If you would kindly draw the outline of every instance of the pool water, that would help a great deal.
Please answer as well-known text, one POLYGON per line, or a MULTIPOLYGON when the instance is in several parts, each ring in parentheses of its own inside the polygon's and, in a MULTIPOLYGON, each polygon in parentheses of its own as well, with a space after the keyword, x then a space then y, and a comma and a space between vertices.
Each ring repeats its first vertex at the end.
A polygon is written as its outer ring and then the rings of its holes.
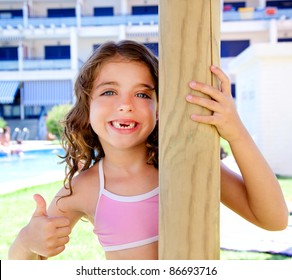
POLYGON ((56 174, 61 172, 63 175, 65 168, 65 164, 59 164, 63 160, 57 155, 64 155, 64 151, 60 148, 56 148, 52 149, 34 150, 28 151, 24 151, 21 156, 15 155, 8 156, 4 157, 0 157, 0 187, 5 184, 10 183, 14 181, 20 181, 28 179, 32 179, 37 177, 56 174))

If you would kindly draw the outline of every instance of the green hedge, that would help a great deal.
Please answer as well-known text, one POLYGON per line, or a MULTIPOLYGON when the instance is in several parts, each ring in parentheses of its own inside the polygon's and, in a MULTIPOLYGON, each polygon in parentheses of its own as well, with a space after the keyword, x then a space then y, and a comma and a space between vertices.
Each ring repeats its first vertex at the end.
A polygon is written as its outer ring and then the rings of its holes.
POLYGON ((5 128, 7 126, 7 122, 1 117, 0 118, 0 128, 5 128))
POLYGON ((54 106, 48 113, 47 119, 46 123, 48 131, 54 135, 55 135, 59 140, 62 133, 63 129, 61 122, 63 121, 66 115, 69 111, 71 109, 72 105, 71 105, 65 104, 67 105, 62 105, 54 106))

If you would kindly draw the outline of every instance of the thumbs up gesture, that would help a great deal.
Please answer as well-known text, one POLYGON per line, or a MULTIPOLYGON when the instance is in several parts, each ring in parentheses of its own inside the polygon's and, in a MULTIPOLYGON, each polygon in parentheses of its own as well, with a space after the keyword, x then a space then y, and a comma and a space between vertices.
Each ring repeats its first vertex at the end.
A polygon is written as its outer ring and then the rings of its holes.
POLYGON ((36 209, 33 215, 34 216, 47 216, 46 202, 44 198, 40 195, 39 194, 35 194, 33 197, 36 203, 36 209))
POLYGON ((42 257, 51 257, 57 255, 62 252, 65 248, 65 244, 69 243, 69 234, 71 233, 70 222, 69 218, 63 217, 52 217, 48 216, 47 212, 47 208, 45 199, 41 195, 37 194, 33 196, 36 203, 36 208, 33 214, 29 223, 26 227, 26 237, 25 237, 28 248, 30 251, 42 257))

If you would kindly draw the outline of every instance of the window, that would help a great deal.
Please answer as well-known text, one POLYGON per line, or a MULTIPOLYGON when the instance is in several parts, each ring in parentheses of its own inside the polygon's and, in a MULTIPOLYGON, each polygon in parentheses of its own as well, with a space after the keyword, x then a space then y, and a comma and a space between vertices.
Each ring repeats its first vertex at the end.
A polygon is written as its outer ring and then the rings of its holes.
POLYGON ((238 10, 238 8, 246 7, 246 3, 244 1, 242 2, 224 2, 224 7, 227 6, 229 7, 230 5, 234 10, 238 10))
POLYGON ((94 8, 94 16, 112 16, 114 15, 114 11, 113 7, 101 7, 99 8, 94 8))
POLYGON ((100 48, 100 44, 94 44, 93 47, 93 51, 95 51, 99 46, 100 48))
POLYGON ((1 105, 2 116, 6 119, 13 119, 20 118, 20 89, 18 89, 16 93, 15 98, 14 97, 13 103, 9 104, 1 104, 0 107, 1 105))
POLYGON ((42 106, 25 106, 24 109, 24 114, 26 119, 32 119, 39 118, 41 114, 42 108, 42 106))
POLYGON ((278 42, 292 42, 292 38, 278 38, 278 42))
POLYGON ((0 60, 18 60, 18 47, 0 47, 0 60))
POLYGON ((249 40, 231 40, 229 41, 221 41, 221 57, 235 57, 247 48, 250 44, 249 40))
POLYGON ((6 105, 2 105, 2 111, 4 119, 19 119, 20 117, 20 107, 19 105, 15 105, 5 104, 6 105))
POLYGON ((158 14, 158 6, 133 6, 132 9, 132 13, 133 15, 137 15, 154 14, 158 14))
POLYGON ((52 18, 50 17, 75 17, 76 13, 75 12, 75 8, 67 8, 65 9, 49 9, 47 10, 48 16, 48 17, 52 18))
POLYGON ((292 8, 292 1, 266 1, 266 6, 269 7, 276 7, 280 9, 285 9, 292 8))
POLYGON ((144 43, 144 45, 150 49, 155 56, 158 56, 158 43, 144 43))
POLYGON ((21 17, 23 16, 22 10, 0 10, 0 18, 6 18, 21 17))
POLYGON ((45 59, 70 59, 70 46, 45 46, 45 59))

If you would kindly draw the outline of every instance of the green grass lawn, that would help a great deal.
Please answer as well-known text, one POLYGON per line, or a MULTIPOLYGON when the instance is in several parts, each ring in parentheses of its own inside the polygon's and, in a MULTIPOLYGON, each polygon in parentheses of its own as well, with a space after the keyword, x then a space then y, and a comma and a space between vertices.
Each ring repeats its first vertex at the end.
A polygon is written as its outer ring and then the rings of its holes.
MULTIPOLYGON (((55 183, 38 186, 18 191, 13 193, 0 196, 0 223, 1 227, 0 242, 0 259, 7 259, 8 248, 13 241, 20 229, 28 223, 31 216, 35 209, 35 202, 33 199, 33 194, 38 193, 42 195, 46 200, 49 203, 58 190, 62 187, 62 182, 57 182, 55 183)), ((70 237, 70 241, 65 251, 59 255, 50 259, 59 260, 87 260, 104 259, 103 252, 98 242, 97 238, 93 233, 93 227, 90 222, 84 221, 80 221, 75 227, 73 232, 70 237)))
MULTIPOLYGON (((20 229, 28 223, 31 216, 35 209, 35 203, 32 197, 34 193, 39 193, 49 202, 62 185, 62 181, 50 184, 37 186, 22 190, 13 193, 0 196, 0 224, 1 228, 0 241, 0 259, 5 260, 7 257, 8 248, 13 241, 20 229)), ((89 260, 104 259, 104 255, 102 249, 99 244, 97 238, 92 232, 93 228, 90 222, 80 221, 74 229, 70 237, 70 242, 67 246, 65 251, 52 259, 57 260, 89 260)), ((251 252, 242 252, 221 250, 221 259, 226 260, 258 260, 281 259, 292 259, 284 256, 251 252)), ((292 201, 292 179, 283 178, 279 180, 285 195, 288 200, 292 201)))

